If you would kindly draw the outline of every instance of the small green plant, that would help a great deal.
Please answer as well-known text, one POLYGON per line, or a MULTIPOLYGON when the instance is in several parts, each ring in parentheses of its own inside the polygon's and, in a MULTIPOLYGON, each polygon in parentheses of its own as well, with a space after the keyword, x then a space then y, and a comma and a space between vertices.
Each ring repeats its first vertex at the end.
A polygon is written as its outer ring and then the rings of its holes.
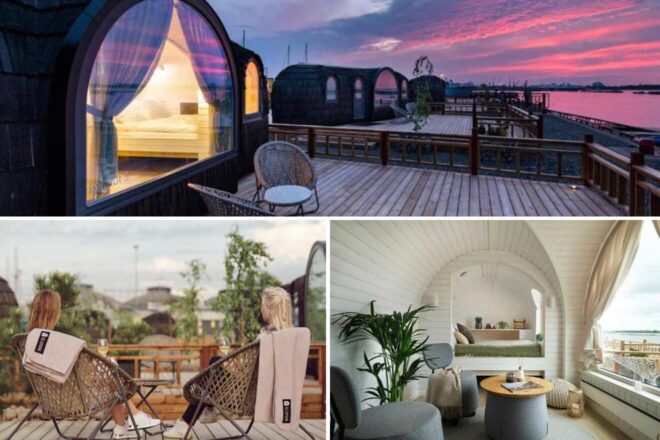
POLYGON ((365 400, 376 400, 381 404, 402 401, 407 384, 420 378, 419 373, 424 364, 422 356, 427 347, 428 336, 423 338, 423 330, 417 327, 420 314, 433 309, 433 306, 427 305, 414 309, 410 306, 406 312, 394 312, 390 314, 377 314, 374 310, 374 300, 370 304, 370 314, 351 312, 341 313, 334 316, 333 323, 339 325, 340 331, 338 338, 339 342, 347 344, 363 341, 373 341, 379 344, 380 352, 370 357, 363 351, 364 366, 357 370, 372 375, 377 382, 377 386, 369 388, 366 392, 369 396, 365 400))
POLYGON ((506 321, 500 321, 496 323, 497 330, 498 329, 502 329, 500 330, 506 329, 510 326, 509 325, 506 321))
MULTIPOLYGON (((414 88, 416 100, 416 106, 412 116, 412 121, 414 125, 413 130, 418 133, 423 127, 427 125, 429 117, 431 113, 431 103, 432 99, 429 82, 428 80, 417 80, 414 88)), ((434 66, 427 56, 421 56, 416 60, 413 73, 414 78, 418 79, 423 77, 432 75, 434 71, 434 66)))
POLYGON ((543 342, 544 338, 544 335, 541 333, 537 333, 535 337, 537 342, 539 343, 543 342))

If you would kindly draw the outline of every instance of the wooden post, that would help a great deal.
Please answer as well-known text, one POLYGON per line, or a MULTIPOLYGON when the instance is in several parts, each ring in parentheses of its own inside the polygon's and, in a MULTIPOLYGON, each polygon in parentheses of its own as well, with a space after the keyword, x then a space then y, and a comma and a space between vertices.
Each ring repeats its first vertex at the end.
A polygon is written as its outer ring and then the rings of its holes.
POLYGON ((629 183, 629 215, 632 216, 642 215, 643 207, 643 192, 638 187, 638 182, 641 178, 635 169, 635 166, 643 166, 645 161, 645 157, 643 153, 639 152, 632 152, 630 158, 629 183))
POLYGON ((313 127, 309 127, 311 128, 308 128, 308 153, 309 157, 313 159, 315 157, 316 143, 316 135, 315 130, 313 127))
POLYGON ((542 93, 542 113, 546 113, 547 104, 546 99, 546 94, 544 93, 542 93))
POLYGON ((542 139, 544 138, 544 118, 543 114, 540 114, 536 117, 538 117, 537 124, 537 138, 542 139))
POLYGON ((478 125, 477 116, 477 106, 476 99, 473 98, 472 114, 473 124, 473 128, 477 126, 478 125))
MULTIPOLYGON (((389 132, 381 132, 380 137, 380 152, 381 162, 382 166, 387 166, 389 161, 390 137, 389 132)), ((404 147, 405 149, 405 144, 404 147)))
POLYGON ((592 178, 592 170, 590 158, 589 159, 590 146, 594 141, 593 135, 587 134, 584 139, 583 149, 582 154, 582 179, 585 185, 586 186, 590 186, 590 181, 592 178))
POLYGON ((655 141, 652 139, 644 139, 639 142, 639 152, 645 155, 655 155, 655 141))
POLYGON ((470 171, 472 175, 479 175, 479 169, 479 135, 478 128, 473 126, 472 131, 470 145, 470 171))

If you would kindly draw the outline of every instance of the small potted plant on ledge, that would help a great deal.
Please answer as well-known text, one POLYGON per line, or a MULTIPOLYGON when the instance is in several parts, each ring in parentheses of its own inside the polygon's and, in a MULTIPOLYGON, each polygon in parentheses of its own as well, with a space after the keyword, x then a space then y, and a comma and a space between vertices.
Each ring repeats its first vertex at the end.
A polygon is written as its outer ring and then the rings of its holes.
POLYGON ((503 330, 508 328, 509 326, 509 324, 505 321, 498 321, 496 325, 497 329, 503 330))
POLYGON ((380 351, 370 357, 363 351, 364 366, 357 370, 370 374, 375 378, 377 385, 368 389, 369 400, 377 400, 380 405, 399 401, 403 401, 405 389, 408 384, 420 378, 419 372, 424 364, 422 357, 423 353, 427 348, 428 337, 422 337, 423 329, 417 328, 420 314, 433 309, 433 306, 425 305, 415 309, 410 306, 406 312, 393 312, 389 314, 377 314, 374 310, 374 300, 370 304, 370 314, 351 312, 342 313, 334 315, 333 324, 340 326, 339 342, 347 344, 363 341, 373 341, 379 344, 380 351))

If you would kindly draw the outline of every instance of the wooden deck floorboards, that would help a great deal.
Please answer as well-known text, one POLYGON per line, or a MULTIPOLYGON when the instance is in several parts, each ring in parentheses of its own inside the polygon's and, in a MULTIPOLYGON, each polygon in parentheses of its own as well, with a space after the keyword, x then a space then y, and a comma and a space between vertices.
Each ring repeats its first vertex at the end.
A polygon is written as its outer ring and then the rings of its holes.
MULTIPOLYGON (((25 424, 11 440, 58 440, 59 438, 52 421, 30 421, 25 424)), ((270 424, 256 423, 249 434, 255 440, 309 440, 302 430, 296 433, 280 431, 275 426, 270 424)), ((215 437, 232 436, 240 433, 226 421, 207 425, 199 424, 194 429, 194 439, 199 440, 207 440, 215 437)), ((65 436, 85 438, 90 435, 98 421, 64 421, 59 424, 65 436)), ((303 425, 318 439, 325 439, 325 420, 304 420, 303 425)), ((0 438, 6 439, 17 424, 17 421, 0 423, 0 438)), ((99 439, 110 439, 112 433, 102 433, 95 438, 99 439)), ((160 434, 149 435, 147 440, 162 439, 160 434)), ((247 421, 239 421, 239 425, 246 429, 247 421)))
MULTIPOLYGON (((571 190, 567 184, 488 176, 471 176, 467 174, 437 170, 393 166, 383 167, 377 164, 317 158, 313 160, 318 172, 318 187, 321 209, 314 215, 321 216, 528 216, 620 216, 625 214, 592 189, 580 186, 578 190, 571 190)), ((252 174, 240 180, 238 195, 251 200, 255 190, 255 178, 252 174)), ((289 215, 296 211, 292 208, 275 212, 280 215, 289 215)), ((307 211, 312 211, 315 202, 311 201, 304 206, 307 211)))
MULTIPOLYGON (((426 133, 470 136, 472 128, 472 117, 459 115, 430 115, 423 131, 426 133)), ((344 127, 380 131, 406 131, 413 132, 414 123, 405 121, 400 118, 399 119, 380 121, 382 122, 369 123, 368 125, 358 124, 349 124, 344 127)))

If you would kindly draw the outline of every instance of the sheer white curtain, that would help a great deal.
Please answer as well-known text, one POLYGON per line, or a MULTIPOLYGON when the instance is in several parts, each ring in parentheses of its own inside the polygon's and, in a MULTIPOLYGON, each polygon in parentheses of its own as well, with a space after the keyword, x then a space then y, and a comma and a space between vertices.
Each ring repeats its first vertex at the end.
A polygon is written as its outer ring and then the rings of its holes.
POLYGON ((587 290, 584 311, 584 315, 587 331, 582 362, 584 368, 590 368, 602 360, 601 330, 599 321, 628 274, 638 250, 643 221, 618 221, 612 229, 601 248, 593 268, 587 290))

